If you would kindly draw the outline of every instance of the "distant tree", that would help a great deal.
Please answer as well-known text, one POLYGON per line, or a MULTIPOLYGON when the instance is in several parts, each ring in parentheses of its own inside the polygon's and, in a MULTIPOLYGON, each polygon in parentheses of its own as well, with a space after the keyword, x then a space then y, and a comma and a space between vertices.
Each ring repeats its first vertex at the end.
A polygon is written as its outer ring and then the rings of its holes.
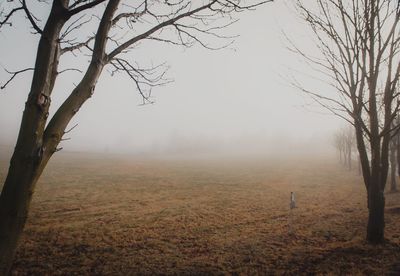
POLYGON ((355 147, 355 137, 354 128, 350 127, 346 127, 344 130, 345 145, 346 159, 346 164, 349 170, 353 169, 352 168, 352 153, 355 147))
MULTIPOLYGON (((395 137, 397 145, 396 151, 397 161, 397 171, 399 178, 400 176, 400 131, 398 131, 395 135, 395 137)), ((400 114, 397 118, 396 123, 397 126, 400 126, 400 114)))
POLYGON ((295 85, 319 104, 338 116, 351 123, 354 127, 365 187, 367 191, 369 213, 367 231, 367 240, 372 243, 382 243, 384 239, 384 212, 385 202, 384 191, 387 180, 389 165, 389 146, 392 133, 397 130, 392 127, 392 123, 399 109, 398 94, 395 90, 399 83, 400 68, 399 1, 377 0, 318 0, 314 1, 294 0, 294 4, 301 17, 310 27, 314 35, 318 53, 300 49, 293 44, 292 50, 303 57, 315 70, 316 74, 333 88, 334 94, 329 94, 319 91, 313 91, 294 81, 295 85))
POLYGON ((344 163, 345 158, 344 141, 341 129, 334 133, 334 137, 333 144, 339 155, 339 159, 340 163, 344 163))
POLYGON ((396 182, 397 174, 397 162, 396 153, 398 145, 397 146, 398 140, 397 142, 397 137, 393 137, 393 138, 390 143, 390 187, 390 191, 393 192, 397 191, 397 186, 396 182))
POLYGON ((352 168, 352 153, 355 147, 355 140, 354 129, 351 127, 341 127, 334 135, 334 145, 337 150, 339 153, 339 159, 350 171, 352 168))
MULTIPOLYGON (((392 138, 390 144, 390 169, 391 173, 390 180, 390 191, 392 192, 396 192, 397 190, 397 185, 396 181, 398 174, 400 177, 400 155, 399 157, 400 151, 400 135, 399 131, 397 131, 393 133, 392 138)), ((393 124, 393 128, 400 124, 400 119, 397 115, 396 119, 393 124)))
POLYGON ((220 32, 236 21, 232 17, 234 13, 252 9, 259 5, 271 1, 211 0, 205 1, 173 0, 151 0, 133 1, 111 0, 64 0, 42 1, 10 0, 0 5, 0 28, 11 27, 15 16, 23 15, 39 37, 35 67, 12 72, 9 80, 2 85, 3 89, 19 74, 31 70, 33 74, 30 91, 27 99, 18 137, 6 179, 0 197, 0 275, 8 275, 19 237, 23 230, 28 214, 29 206, 38 180, 52 155, 60 150, 59 146, 71 120, 93 93, 98 79, 106 66, 114 73, 124 73, 130 78, 145 102, 151 102, 151 88, 169 82, 164 77, 165 67, 161 65, 150 68, 143 68, 128 53, 149 41, 189 47, 197 43, 208 49, 218 49, 228 45, 231 39, 220 32), (49 108, 51 104, 51 97, 57 78, 62 71, 59 69, 60 57, 72 53, 77 57, 85 58, 89 57, 89 64, 82 77, 53 116, 49 119, 49 108), (48 20, 37 18, 33 13, 32 5, 40 5, 48 10, 48 20), (213 47, 208 42, 210 38, 227 39, 221 47, 213 47))

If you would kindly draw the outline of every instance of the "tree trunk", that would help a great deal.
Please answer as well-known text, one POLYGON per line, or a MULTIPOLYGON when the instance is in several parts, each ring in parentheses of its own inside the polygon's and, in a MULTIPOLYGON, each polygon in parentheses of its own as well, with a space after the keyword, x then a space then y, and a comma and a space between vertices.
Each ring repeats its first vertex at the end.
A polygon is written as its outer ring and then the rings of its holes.
POLYGON ((393 192, 397 191, 396 180, 397 173, 396 172, 397 163, 396 156, 396 149, 395 144, 393 144, 390 149, 390 160, 391 178, 391 182, 390 191, 393 192))
POLYGON ((397 174, 396 176, 396 168, 393 166, 391 166, 391 187, 390 191, 392 192, 396 192, 397 191, 396 178, 397 174))
POLYGON ((67 11, 69 0, 53 1, 52 8, 39 42, 35 67, 31 88, 25 108, 16 145, 7 176, 0 198, 0 276, 7 275, 11 266, 18 242, 23 230, 28 214, 29 208, 36 183, 51 156, 55 152, 69 122, 85 101, 91 97, 98 79, 105 65, 108 61, 105 52, 108 34, 112 24, 112 19, 120 1, 109 1, 99 25, 94 44, 92 59, 84 76, 80 82, 60 107, 45 128, 50 104, 50 98, 57 75, 57 70, 60 54, 59 35, 63 26, 70 15, 67 11))
POLYGON ((351 148, 348 149, 348 154, 347 158, 348 162, 348 169, 351 170, 352 170, 352 166, 351 161, 352 157, 351 159, 351 148))
POLYGON ((384 242, 384 229, 385 225, 384 218, 384 214, 385 200, 383 190, 381 190, 379 183, 375 181, 370 188, 368 192, 369 212, 367 231, 367 240, 371 243, 376 244, 384 242))
POLYGON ((395 138, 396 140, 396 145, 397 161, 397 173, 399 177, 400 175, 400 134, 398 133, 395 138))
POLYGON ((65 15, 69 0, 53 1, 49 17, 43 30, 38 45, 34 72, 31 87, 25 107, 16 144, 6 179, 0 197, 0 275, 8 275, 16 249, 19 238, 23 230, 28 214, 29 208, 36 183, 54 150, 45 146, 43 140, 43 136, 51 100, 51 95, 57 75, 57 70, 60 52, 59 43, 59 35, 67 19, 65 15))
POLYGON ((28 214, 29 208, 34 190, 35 185, 41 173, 41 167, 43 166, 38 167, 32 158, 22 158, 25 157, 17 152, 13 157, 10 165, 9 172, 5 181, 3 190, 0 197, 0 275, 7 275, 11 267, 19 239, 22 233, 28 214))

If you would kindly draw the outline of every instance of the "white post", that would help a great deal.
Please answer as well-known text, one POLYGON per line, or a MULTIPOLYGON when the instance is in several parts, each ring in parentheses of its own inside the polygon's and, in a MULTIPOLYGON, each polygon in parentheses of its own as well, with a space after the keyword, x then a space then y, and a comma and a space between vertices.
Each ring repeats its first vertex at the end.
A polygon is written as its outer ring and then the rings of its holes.
POLYGON ((289 230, 289 234, 292 234, 293 233, 292 224, 292 209, 296 208, 295 200, 295 196, 294 192, 291 192, 290 199, 290 205, 288 221, 289 230))
POLYGON ((295 196, 294 192, 291 192, 290 203, 290 209, 296 208, 295 197, 295 196))

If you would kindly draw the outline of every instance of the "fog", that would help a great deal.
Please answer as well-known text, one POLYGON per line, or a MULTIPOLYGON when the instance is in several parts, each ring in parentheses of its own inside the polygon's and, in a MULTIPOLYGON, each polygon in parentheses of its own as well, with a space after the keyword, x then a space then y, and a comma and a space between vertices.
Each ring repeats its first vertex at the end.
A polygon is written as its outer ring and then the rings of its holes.
MULTIPOLYGON (((171 67, 167 75, 175 81, 164 86, 155 88, 152 93, 155 103, 142 106, 140 97, 133 82, 122 75, 111 76, 104 71, 93 96, 81 109, 69 126, 79 125, 65 136, 72 139, 62 142, 63 151, 93 151, 138 154, 149 154, 166 155, 171 154, 192 155, 208 153, 221 154, 245 154, 270 155, 279 153, 292 154, 310 154, 331 150, 331 134, 344 122, 315 105, 310 104, 310 100, 290 85, 288 80, 293 72, 311 70, 297 57, 288 50, 283 31, 302 47, 308 48, 313 47, 305 26, 301 24, 282 0, 259 7, 255 12, 239 14, 240 21, 224 31, 229 35, 239 35, 234 44, 225 49, 214 51, 207 50, 197 45, 188 49, 157 43, 144 44, 132 53, 140 62, 151 64, 166 62, 171 67)), ((26 22, 21 19, 11 28, 5 28, 0 34, 0 84, 4 83, 9 77, 4 68, 12 71, 33 66, 38 38, 31 34, 26 22)), ((18 77, 4 90, 0 91, 0 146, 14 146, 32 75, 27 73, 18 77)), ((80 74, 76 72, 66 72, 60 76, 53 93, 51 110, 53 113, 80 78, 80 74)), ((61 62, 61 68, 67 68, 63 63, 74 64, 74 55, 66 55, 61 62)), ((219 45, 224 42, 211 40, 212 45, 219 45)), ((322 85, 318 89, 328 89, 322 85)))

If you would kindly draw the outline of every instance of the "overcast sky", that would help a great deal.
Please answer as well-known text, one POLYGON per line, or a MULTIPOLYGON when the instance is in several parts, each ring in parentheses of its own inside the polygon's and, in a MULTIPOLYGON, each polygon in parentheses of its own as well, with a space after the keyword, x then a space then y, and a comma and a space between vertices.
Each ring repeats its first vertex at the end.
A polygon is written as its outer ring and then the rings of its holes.
MULTIPOLYGON (((287 8, 281 0, 263 6, 252 12, 239 14, 240 21, 225 31, 230 35, 240 35, 230 49, 210 51, 197 46, 187 49, 160 44, 151 44, 139 50, 141 60, 156 64, 166 61, 170 66, 168 76, 174 79, 173 83, 154 89, 153 96, 156 104, 140 106, 141 101, 133 83, 123 76, 111 77, 104 71, 93 96, 83 107, 69 126, 80 123, 68 136, 73 139, 63 142, 64 150, 92 150, 126 152, 167 151, 184 144, 188 147, 203 147, 218 148, 222 147, 259 148, 268 149, 287 144, 312 146, 318 140, 329 145, 328 136, 343 123, 333 116, 324 114, 316 107, 303 107, 309 100, 286 82, 291 70, 308 70, 298 59, 285 48, 287 44, 282 34, 283 30, 302 47, 312 47, 307 31, 287 8)), ((13 27, 0 33, 0 66, 12 70, 33 66, 38 37, 31 35, 23 20, 19 20, 13 27)), ((5 90, 0 90, 0 145, 14 145, 32 75, 28 73, 18 78, 5 90)), ((79 79, 79 74, 70 71, 60 77, 52 98, 52 112, 79 79)), ((0 83, 4 83, 9 76, 0 67, 0 83)), ((69 55, 62 60, 67 63, 75 56, 69 55)))

